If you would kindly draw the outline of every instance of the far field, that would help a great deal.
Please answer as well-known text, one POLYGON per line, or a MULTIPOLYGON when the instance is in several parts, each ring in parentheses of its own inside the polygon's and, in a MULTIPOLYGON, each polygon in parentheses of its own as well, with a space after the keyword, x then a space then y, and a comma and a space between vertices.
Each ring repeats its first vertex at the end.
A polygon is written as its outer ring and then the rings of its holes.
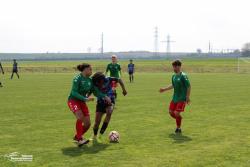
MULTIPOLYGON (((124 73, 122 77, 125 81, 129 96, 122 97, 120 90, 116 109, 102 143, 92 143, 80 149, 75 146, 72 142, 75 120, 66 103, 71 86, 73 76, 77 73, 72 67, 81 62, 19 62, 21 69, 21 79, 10 80, 8 71, 4 76, 0 75, 0 80, 3 81, 4 87, 0 89, 0 118, 0 166, 30 166, 73 167, 77 166, 94 167, 146 167, 215 167, 250 167, 250 115, 249 88, 250 78, 249 74, 239 74, 235 72, 217 71, 222 68, 231 69, 237 64, 235 60, 228 59, 219 61, 211 60, 207 61, 191 60, 184 60, 184 66, 192 83, 192 103, 183 114, 183 136, 174 135, 175 123, 169 116, 167 110, 171 98, 172 92, 160 95, 157 90, 162 86, 169 84, 172 73, 155 69, 155 67, 161 67, 171 70, 170 61, 136 61, 138 72, 135 77, 135 84, 128 83, 128 76, 124 73), (13 152, 18 152, 22 154, 31 154, 35 159, 31 162, 11 162, 2 156, 13 152), (54 72, 50 71, 26 71, 22 73, 22 68, 37 67, 43 67, 47 68, 64 67, 71 70, 54 72), (112 144, 107 141, 107 133, 112 130, 117 130, 121 135, 120 144, 112 144), (192 72, 191 67, 204 67, 202 73, 192 72), (212 72, 206 72, 206 67, 217 70, 212 72), (152 73, 148 71, 152 67, 152 73)), ((86 61, 91 63, 94 68, 103 71, 108 61, 86 61)), ((94 120, 95 102, 89 103, 92 121, 94 120)), ((89 138, 92 133, 92 129, 85 135, 89 138)), ((10 62, 3 62, 3 66, 10 66, 10 62)), ((127 62, 121 61, 124 68, 127 62)))
MULTIPOLYGON (((76 65, 82 62, 87 62, 92 64, 95 71, 103 71, 107 64, 111 61, 105 60, 85 60, 81 61, 37 61, 33 62, 27 61, 23 61, 19 62, 20 70, 24 72, 43 72, 58 73, 73 72, 76 65)), ((233 73, 237 72, 237 66, 238 60, 234 58, 217 58, 215 59, 184 59, 184 70, 188 72, 203 73, 205 72, 222 73, 228 72, 233 73)), ((135 65, 138 72, 171 72, 171 60, 134 60, 135 65)), ((6 70, 11 71, 12 62, 8 61, 9 62, 2 62, 6 70)), ((128 65, 128 60, 122 60, 118 62, 120 63, 124 71, 126 71, 127 63, 128 65)), ((250 66, 249 64, 241 63, 242 66, 250 66)), ((250 67, 249 70, 250 73, 250 67)))

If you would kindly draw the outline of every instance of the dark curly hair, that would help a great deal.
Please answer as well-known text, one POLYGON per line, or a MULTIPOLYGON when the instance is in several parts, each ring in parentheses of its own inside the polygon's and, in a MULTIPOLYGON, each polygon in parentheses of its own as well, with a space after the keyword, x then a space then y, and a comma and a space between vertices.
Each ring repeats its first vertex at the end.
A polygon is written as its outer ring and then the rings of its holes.
POLYGON ((103 80, 105 80, 105 75, 101 72, 97 72, 93 75, 92 79, 94 86, 98 86, 98 83, 103 80))
POLYGON ((182 64, 182 63, 178 58, 176 61, 175 59, 172 63, 172 66, 181 66, 182 64))
POLYGON ((82 63, 82 64, 77 65, 77 69, 81 72, 83 72, 85 69, 90 67, 91 65, 86 63, 82 63))

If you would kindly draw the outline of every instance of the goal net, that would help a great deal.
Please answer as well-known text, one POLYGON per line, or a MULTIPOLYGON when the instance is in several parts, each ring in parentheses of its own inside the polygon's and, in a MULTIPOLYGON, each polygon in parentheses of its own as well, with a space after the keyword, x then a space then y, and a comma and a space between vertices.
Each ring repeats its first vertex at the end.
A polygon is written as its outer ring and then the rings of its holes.
POLYGON ((238 60, 237 72, 240 73, 250 73, 250 57, 239 57, 238 60))

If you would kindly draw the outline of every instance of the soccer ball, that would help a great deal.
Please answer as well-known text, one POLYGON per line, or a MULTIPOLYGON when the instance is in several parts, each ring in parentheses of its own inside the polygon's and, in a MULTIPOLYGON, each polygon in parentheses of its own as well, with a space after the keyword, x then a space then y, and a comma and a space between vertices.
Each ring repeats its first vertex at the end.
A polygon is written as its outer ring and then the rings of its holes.
POLYGON ((119 134, 117 131, 111 131, 109 134, 109 138, 110 142, 119 142, 120 135, 119 134))

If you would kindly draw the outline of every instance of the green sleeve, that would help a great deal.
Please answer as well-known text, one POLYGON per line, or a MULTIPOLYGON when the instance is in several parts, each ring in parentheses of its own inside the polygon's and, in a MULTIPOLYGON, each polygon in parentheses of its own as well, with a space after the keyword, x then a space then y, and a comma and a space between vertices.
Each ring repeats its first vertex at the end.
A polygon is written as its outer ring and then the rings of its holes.
POLYGON ((104 98, 106 95, 101 92, 97 87, 93 86, 91 91, 94 95, 95 96, 98 98, 104 98))
POLYGON ((119 70, 120 71, 121 71, 121 67, 120 64, 118 68, 119 70))
POLYGON ((189 88, 190 86, 190 82, 187 76, 188 75, 183 75, 182 78, 182 80, 186 88, 189 88))
POLYGON ((79 88, 79 81, 76 77, 73 81, 72 90, 71 89, 71 94, 73 97, 82 101, 86 101, 88 99, 86 97, 82 95, 78 92, 79 88))
POLYGON ((107 73, 109 70, 109 65, 107 65, 106 70, 107 73))
POLYGON ((173 77, 175 76, 172 76, 171 83, 172 81, 172 86, 174 86, 173 77))

